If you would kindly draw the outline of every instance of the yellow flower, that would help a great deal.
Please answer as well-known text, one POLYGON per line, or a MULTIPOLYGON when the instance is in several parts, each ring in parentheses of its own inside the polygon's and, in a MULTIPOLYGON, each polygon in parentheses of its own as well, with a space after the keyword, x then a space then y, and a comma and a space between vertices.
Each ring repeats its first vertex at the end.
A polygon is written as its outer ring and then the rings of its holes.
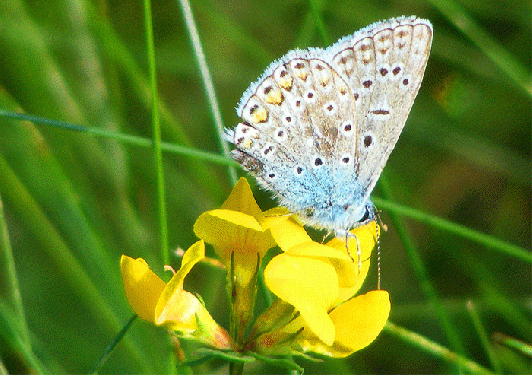
POLYGON ((352 298, 359 290, 369 270, 371 252, 376 242, 378 227, 375 221, 352 231, 348 239, 347 250, 345 239, 333 239, 326 244, 314 242, 294 216, 283 207, 264 212, 258 207, 246 179, 241 178, 221 208, 205 212, 195 222, 194 231, 201 240, 189 248, 184 256, 180 269, 167 284, 154 274, 143 259, 134 259, 124 256, 120 259, 126 295, 131 306, 140 317, 152 323, 176 331, 180 337, 190 338, 218 348, 245 352, 250 351, 268 355, 316 353, 333 357, 344 357, 370 344, 382 330, 389 314, 390 306, 388 292, 378 290, 352 298), (183 289, 183 280, 193 266, 204 257, 204 241, 210 243, 228 271, 228 280, 231 299, 231 329, 233 340, 214 320, 196 296, 183 289), (257 318, 247 340, 245 334, 253 316, 258 273, 265 253, 277 244, 283 252, 272 258, 264 270, 264 280, 268 288, 279 298, 257 318))
POLYGON ((348 301, 360 288, 369 270, 371 252, 376 243, 378 229, 376 223, 372 222, 351 232, 354 236, 349 237, 348 246, 353 257, 358 258, 357 247, 361 250, 361 270, 358 269, 358 260, 350 257, 347 252, 345 239, 334 239, 325 244, 313 242, 301 225, 291 217, 280 216, 278 211, 274 213, 268 212, 266 221, 274 238, 284 252, 270 260, 264 271, 265 282, 269 289, 285 303, 274 304, 270 309, 275 309, 277 315, 285 316, 285 321, 281 328, 267 331, 264 327, 271 326, 272 311, 265 312, 264 317, 259 317, 253 331, 254 337, 258 337, 253 348, 265 353, 313 352, 336 357, 346 356, 366 346, 373 341, 384 326, 389 314, 390 308, 388 293, 384 291, 373 291, 348 301), (290 318, 291 308, 299 312, 290 318))
POLYGON ((199 341, 220 349, 229 349, 233 347, 232 343, 226 331, 216 323, 209 313, 195 295, 183 290, 183 282, 185 277, 196 263, 204 258, 204 241, 198 241, 188 249, 183 258, 181 268, 173 276, 167 284, 150 270, 143 258, 134 259, 123 255, 121 259, 121 269, 126 297, 130 305, 138 316, 151 323, 177 332, 179 336, 199 341))
POLYGON ((228 269, 231 267, 231 258, 236 268, 235 272, 239 283, 246 285, 250 282, 255 272, 257 260, 262 258, 268 249, 276 245, 268 229, 263 227, 264 217, 253 196, 247 179, 241 178, 233 189, 230 195, 221 208, 205 212, 199 217, 194 225, 194 231, 198 237, 208 243, 212 244, 218 256, 228 269))
POLYGON ((239 328, 239 343, 243 338, 243 333, 252 317, 255 297, 256 279, 261 260, 268 249, 276 245, 268 228, 264 226, 264 215, 256 203, 249 185, 246 179, 241 178, 233 189, 230 195, 221 208, 202 213, 194 225, 194 231, 199 238, 212 245, 217 255, 233 277, 229 282, 233 284, 235 290, 230 293, 235 296, 232 302, 235 323, 239 328))

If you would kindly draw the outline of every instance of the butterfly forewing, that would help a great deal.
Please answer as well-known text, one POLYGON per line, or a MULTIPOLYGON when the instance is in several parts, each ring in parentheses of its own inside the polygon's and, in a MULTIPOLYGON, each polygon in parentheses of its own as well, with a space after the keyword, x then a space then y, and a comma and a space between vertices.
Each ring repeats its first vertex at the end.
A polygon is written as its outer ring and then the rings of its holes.
POLYGON ((376 24, 356 33, 351 40, 343 40, 339 44, 342 49, 333 58, 333 67, 337 67, 345 78, 353 92, 355 99, 357 130, 357 140, 353 146, 357 160, 357 175, 367 196, 372 191, 400 135, 419 89, 429 54, 432 38, 432 27, 428 21, 411 18, 403 18, 376 24))

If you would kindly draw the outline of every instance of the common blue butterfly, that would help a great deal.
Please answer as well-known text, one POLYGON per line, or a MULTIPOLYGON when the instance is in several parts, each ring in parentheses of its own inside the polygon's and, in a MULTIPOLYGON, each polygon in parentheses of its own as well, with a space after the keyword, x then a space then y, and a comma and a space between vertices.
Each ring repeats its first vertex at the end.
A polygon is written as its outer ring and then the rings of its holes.
POLYGON ((344 236, 351 228, 360 226, 375 218, 375 209, 369 197, 400 135, 419 89, 423 77, 431 46, 433 30, 430 22, 413 16, 396 18, 372 24, 324 49, 316 48, 291 51, 270 65, 259 79, 247 88, 236 111, 243 121, 233 129, 226 132, 226 139, 235 145, 232 155, 247 170, 256 177, 261 186, 273 192, 281 204, 298 215, 305 224, 333 231, 336 236, 344 236))

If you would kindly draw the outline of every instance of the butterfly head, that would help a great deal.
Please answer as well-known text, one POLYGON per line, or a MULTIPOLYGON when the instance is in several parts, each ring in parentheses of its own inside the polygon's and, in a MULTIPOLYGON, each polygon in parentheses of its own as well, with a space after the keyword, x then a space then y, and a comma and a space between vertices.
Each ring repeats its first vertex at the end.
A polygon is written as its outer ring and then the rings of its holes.
POLYGON ((303 223, 311 226, 328 230, 334 232, 336 237, 343 237, 350 230, 364 225, 371 221, 377 220, 374 205, 368 200, 361 205, 357 204, 338 204, 334 202, 327 202, 317 207, 311 207, 297 213, 303 223))

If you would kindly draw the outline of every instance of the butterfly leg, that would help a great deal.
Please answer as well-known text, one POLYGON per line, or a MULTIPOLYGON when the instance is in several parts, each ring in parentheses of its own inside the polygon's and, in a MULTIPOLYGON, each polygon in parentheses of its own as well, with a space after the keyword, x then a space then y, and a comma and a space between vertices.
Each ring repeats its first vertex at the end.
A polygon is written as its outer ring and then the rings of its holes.
POLYGON ((328 230, 326 234, 325 233, 322 239, 321 244, 324 244, 326 239, 330 236, 332 236, 330 235, 334 232, 332 230, 328 230))
POLYGON ((347 252, 352 261, 354 262, 354 259, 350 251, 348 241, 349 236, 351 236, 355 238, 357 243, 357 251, 358 267, 358 271, 362 270, 361 269, 361 249, 358 237, 350 232, 346 231, 345 239, 347 252))

